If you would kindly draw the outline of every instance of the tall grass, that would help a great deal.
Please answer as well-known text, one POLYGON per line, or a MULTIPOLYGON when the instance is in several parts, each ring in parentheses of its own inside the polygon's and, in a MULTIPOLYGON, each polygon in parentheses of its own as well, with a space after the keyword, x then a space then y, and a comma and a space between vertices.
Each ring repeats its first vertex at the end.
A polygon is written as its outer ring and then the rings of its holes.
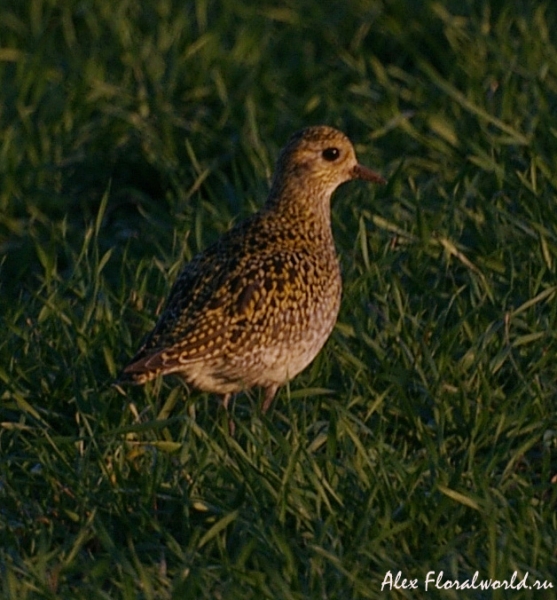
POLYGON ((557 584, 556 252, 557 78, 556 10, 551 3, 351 0, 342 4, 156 0, 150 3, 98 0, 9 0, 0 7, 0 409, 0 591, 4 598, 286 598, 380 598, 386 572, 418 580, 418 590, 391 589, 391 598, 508 598, 506 591, 425 590, 426 573, 443 571, 445 580, 510 580, 515 571, 554 588, 513 590, 512 598, 553 598, 557 584), (331 341, 310 367, 281 391, 271 415, 260 415, 258 392, 238 397, 234 407, 238 435, 232 440, 215 397, 188 390, 173 378, 119 393, 110 383, 150 327, 182 263, 263 202, 277 152, 294 130, 313 122, 336 125, 353 137, 361 161, 385 173, 390 183, 382 190, 352 183, 334 195, 333 224, 345 282, 342 311, 331 341))

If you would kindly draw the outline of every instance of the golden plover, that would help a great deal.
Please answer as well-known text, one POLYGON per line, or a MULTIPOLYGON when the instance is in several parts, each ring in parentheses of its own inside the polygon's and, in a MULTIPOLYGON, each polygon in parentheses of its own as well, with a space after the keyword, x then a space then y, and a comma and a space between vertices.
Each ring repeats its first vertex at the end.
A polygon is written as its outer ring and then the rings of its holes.
POLYGON ((380 175, 358 163, 352 143, 342 132, 327 126, 313 126, 294 134, 279 155, 269 195, 265 205, 256 214, 237 224, 213 244, 186 264, 172 288, 166 305, 155 327, 123 372, 120 380, 142 384, 160 375, 176 374, 197 389, 222 395, 226 409, 232 394, 257 386, 264 388, 263 412, 267 411, 279 387, 301 372, 314 358, 326 342, 336 322, 341 296, 341 276, 331 229, 330 202, 332 194, 340 184, 355 179, 386 183, 380 175))

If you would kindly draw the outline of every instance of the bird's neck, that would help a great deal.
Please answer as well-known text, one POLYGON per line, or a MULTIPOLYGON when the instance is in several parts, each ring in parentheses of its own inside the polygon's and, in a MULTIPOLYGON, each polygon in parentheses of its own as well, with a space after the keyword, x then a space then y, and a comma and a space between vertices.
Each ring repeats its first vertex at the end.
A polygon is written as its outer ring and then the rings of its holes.
POLYGON ((299 225, 304 229, 310 228, 327 232, 331 232, 331 222, 330 205, 332 193, 330 190, 318 185, 310 186, 303 186, 297 180, 283 181, 275 179, 272 185, 264 210, 294 225, 299 225))

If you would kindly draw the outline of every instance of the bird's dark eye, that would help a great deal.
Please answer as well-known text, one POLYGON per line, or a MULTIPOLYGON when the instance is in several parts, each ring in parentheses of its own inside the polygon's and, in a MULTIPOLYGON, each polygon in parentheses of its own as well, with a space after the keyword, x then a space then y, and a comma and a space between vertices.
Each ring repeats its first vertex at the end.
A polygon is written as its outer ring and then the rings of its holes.
POLYGON ((329 147, 331 148, 326 148, 322 153, 322 157, 327 161, 331 162, 336 160, 339 157, 340 153, 339 149, 335 147, 329 147))

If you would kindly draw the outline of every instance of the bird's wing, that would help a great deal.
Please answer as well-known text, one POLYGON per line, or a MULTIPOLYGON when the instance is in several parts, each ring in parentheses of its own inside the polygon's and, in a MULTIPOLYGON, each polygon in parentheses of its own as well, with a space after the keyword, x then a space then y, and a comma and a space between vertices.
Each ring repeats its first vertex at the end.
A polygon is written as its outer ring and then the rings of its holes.
POLYGON ((136 373, 154 370, 166 370, 168 361, 172 361, 178 350, 184 360, 188 359, 201 358, 205 353, 209 336, 199 337, 199 322, 202 317, 210 317, 212 302, 214 305, 213 314, 219 311, 213 299, 218 296, 226 266, 215 259, 215 249, 211 248, 196 257, 186 265, 173 285, 166 305, 157 323, 136 354, 124 370, 125 373, 136 373))
POLYGON ((221 352, 232 334, 230 325, 239 319, 238 309, 242 309, 250 290, 242 289, 250 279, 250 254, 240 228, 236 228, 234 235, 230 231, 185 266, 172 288, 166 305, 155 327, 123 372, 123 378, 135 378, 149 374, 155 375, 179 370, 180 366, 221 352))

